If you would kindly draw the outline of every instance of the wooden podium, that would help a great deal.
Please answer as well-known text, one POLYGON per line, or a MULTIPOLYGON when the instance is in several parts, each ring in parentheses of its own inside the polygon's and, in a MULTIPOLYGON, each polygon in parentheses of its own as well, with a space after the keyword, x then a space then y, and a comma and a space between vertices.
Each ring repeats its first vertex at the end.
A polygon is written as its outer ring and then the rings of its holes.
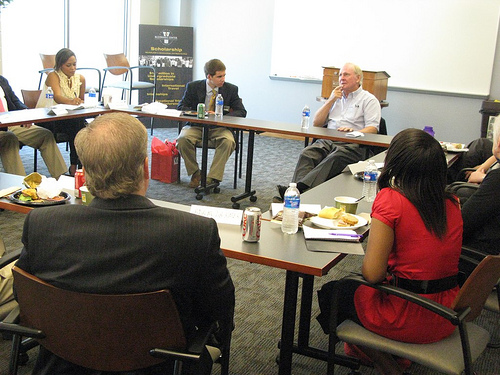
MULTIPOLYGON (((387 95, 388 79, 391 76, 384 71, 375 72, 373 71, 363 71, 363 81, 362 85, 363 89, 373 94, 381 103, 385 101, 387 95)), ((332 67, 323 67, 323 76, 321 97, 325 98, 329 97, 334 87, 338 85, 340 68, 332 67)))

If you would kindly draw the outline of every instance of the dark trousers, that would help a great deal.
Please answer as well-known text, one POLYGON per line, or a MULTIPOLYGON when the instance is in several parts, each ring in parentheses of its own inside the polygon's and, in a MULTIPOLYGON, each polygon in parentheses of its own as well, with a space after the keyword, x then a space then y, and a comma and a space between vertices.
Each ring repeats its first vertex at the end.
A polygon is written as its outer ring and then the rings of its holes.
POLYGON ((325 283, 319 291, 318 289, 318 301, 320 309, 320 313, 317 318, 317 319, 326 335, 330 333, 330 324, 333 293, 334 293, 334 289, 338 288, 339 294, 337 309, 337 325, 348 319, 362 325, 357 314, 354 303, 354 294, 359 285, 354 282, 348 281, 340 281, 336 280, 325 283))
POLYGON ((341 173, 348 165, 361 161, 373 156, 371 149, 362 145, 346 143, 320 139, 305 148, 301 153, 298 160, 292 180, 294 182, 301 183, 311 188, 317 186, 341 173))
POLYGON ((85 118, 78 118, 76 119, 64 120, 42 123, 39 124, 39 125, 52 131, 57 142, 56 134, 60 133, 64 133, 68 136, 68 140, 70 151, 70 165, 76 165, 81 166, 75 147, 74 142, 76 135, 81 129, 85 127, 85 118))

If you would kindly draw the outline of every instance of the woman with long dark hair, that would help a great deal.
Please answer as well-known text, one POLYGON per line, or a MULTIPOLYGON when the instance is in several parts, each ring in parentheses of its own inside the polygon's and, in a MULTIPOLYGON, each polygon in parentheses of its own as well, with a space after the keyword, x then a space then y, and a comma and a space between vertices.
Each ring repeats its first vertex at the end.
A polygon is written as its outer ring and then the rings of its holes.
MULTIPOLYGON (((51 87, 54 95, 53 98, 55 103, 60 104, 80 105, 84 101, 85 89, 85 78, 81 75, 76 73, 77 64, 77 60, 74 52, 67 48, 63 48, 56 53, 54 71, 49 73, 45 82, 41 95, 37 104, 37 108, 47 106, 46 95, 47 88, 51 87)), ((77 168, 81 166, 74 144, 74 139, 79 130, 85 126, 85 119, 76 119, 57 121, 39 124, 55 133, 65 133, 69 136, 70 156, 70 163, 69 174, 73 176, 77 168)))
MULTIPOLYGON (((387 152, 384 167, 378 180, 379 191, 372 207, 372 220, 367 248, 362 267, 363 278, 372 283, 387 282, 420 294, 446 306, 450 306, 459 290, 457 282, 458 264, 462 241, 462 220, 458 200, 445 192, 447 165, 444 153, 438 141, 423 131, 415 129, 406 129, 397 134, 393 139, 387 152)), ((340 321, 348 318, 358 322, 371 331, 392 339, 414 343, 426 343, 438 341, 450 335, 456 329, 450 322, 416 305, 366 286, 347 288, 342 293, 342 305, 338 307, 342 315, 340 321)), ((366 354, 382 374, 400 374, 402 370, 392 356, 366 348, 346 347, 346 353, 366 354)), ((327 284, 320 293, 329 297, 332 286, 327 284)), ((321 325, 326 328, 324 320, 321 325)))

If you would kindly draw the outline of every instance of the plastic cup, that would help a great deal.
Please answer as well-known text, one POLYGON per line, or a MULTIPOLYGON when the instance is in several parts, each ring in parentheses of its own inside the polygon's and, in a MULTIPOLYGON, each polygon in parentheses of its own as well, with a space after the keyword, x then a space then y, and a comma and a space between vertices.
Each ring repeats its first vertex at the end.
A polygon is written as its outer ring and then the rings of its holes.
POLYGON ((357 198, 344 196, 337 196, 339 197, 335 197, 335 207, 338 208, 343 208, 346 213, 355 214, 356 214, 357 209, 358 205, 357 198))
POLYGON ((91 194, 86 186, 85 186, 80 187, 80 188, 82 200, 82 204, 88 206, 93 199, 94 198, 92 194, 91 194))

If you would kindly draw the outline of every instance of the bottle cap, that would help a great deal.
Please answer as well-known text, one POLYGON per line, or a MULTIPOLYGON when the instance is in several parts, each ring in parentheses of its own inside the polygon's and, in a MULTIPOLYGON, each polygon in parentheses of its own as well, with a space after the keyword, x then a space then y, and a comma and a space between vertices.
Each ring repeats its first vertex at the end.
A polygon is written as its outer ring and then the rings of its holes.
POLYGON ((295 188, 297 185, 296 183, 292 182, 290 182, 289 185, 289 187, 295 188))

